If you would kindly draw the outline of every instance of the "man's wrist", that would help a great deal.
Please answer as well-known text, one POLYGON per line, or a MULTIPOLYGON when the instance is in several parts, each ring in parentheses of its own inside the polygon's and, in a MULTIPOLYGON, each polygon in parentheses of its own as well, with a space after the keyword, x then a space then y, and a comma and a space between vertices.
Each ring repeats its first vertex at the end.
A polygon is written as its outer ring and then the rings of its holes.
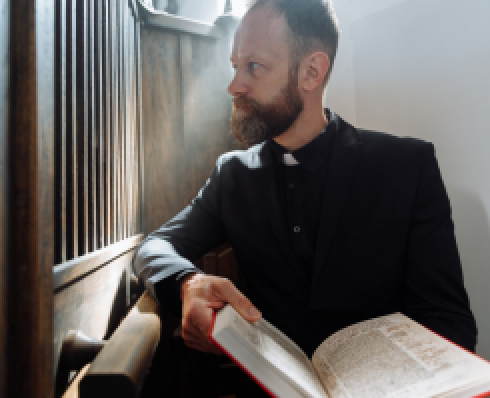
POLYGON ((197 272, 187 273, 181 280, 180 283, 180 296, 181 300, 182 300, 185 290, 187 289, 190 284, 192 279, 197 275, 199 275, 199 273, 197 272))

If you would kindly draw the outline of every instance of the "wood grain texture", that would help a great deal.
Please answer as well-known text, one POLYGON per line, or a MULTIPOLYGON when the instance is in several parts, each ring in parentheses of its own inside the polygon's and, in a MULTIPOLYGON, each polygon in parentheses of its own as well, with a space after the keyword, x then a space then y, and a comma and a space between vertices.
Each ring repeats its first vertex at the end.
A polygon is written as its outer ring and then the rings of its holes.
POLYGON ((102 25, 102 32, 103 36, 102 41, 103 48, 102 49, 103 58, 102 63, 102 78, 105 83, 103 85, 104 117, 103 125, 104 133, 103 137, 104 141, 103 146, 104 159, 102 172, 104 176, 103 183, 104 196, 103 194, 104 207, 102 223, 103 225, 102 229, 104 234, 104 244, 108 246, 111 242, 110 226, 111 220, 110 197, 112 188, 110 181, 111 147, 111 92, 112 87, 111 80, 111 60, 110 56, 112 49, 110 43, 110 6, 108 1, 102 3, 103 16, 102 25))
POLYGON ((145 232, 153 231, 170 219, 186 206, 204 184, 214 165, 217 156, 236 147, 230 132, 231 102, 226 90, 232 70, 229 66, 229 43, 203 36, 196 36, 168 30, 141 27, 141 38, 144 150, 144 221, 146 225, 145 232))
POLYGON ((136 44, 137 70, 136 74, 137 82, 137 111, 138 147, 139 171, 138 175, 139 183, 138 185, 139 189, 138 194, 140 203, 138 207, 138 225, 137 232, 147 231, 145 222, 143 205, 145 202, 145 195, 144 172, 145 168, 144 155, 144 150, 143 117, 142 77, 141 50, 141 25, 139 21, 136 24, 136 33, 135 38, 136 44))
POLYGON ((66 246, 67 228, 66 230, 67 208, 66 203, 67 199, 66 178, 67 171, 66 154, 67 120, 66 116, 67 94, 66 86, 67 80, 67 29, 66 0, 61 0, 56 3, 55 62, 55 93, 56 97, 55 118, 55 202, 55 239, 56 243, 55 250, 55 262, 61 262, 66 261, 66 246))
POLYGON ((105 84, 103 77, 103 29, 102 24, 103 18, 102 1, 96 1, 95 8, 95 45, 95 64, 96 86, 96 122, 97 126, 96 149, 96 204, 95 208, 96 212, 96 250, 105 246, 105 235, 103 230, 104 208, 104 166, 104 142, 105 128, 104 124, 105 110, 105 103, 103 99, 103 88, 105 84))
POLYGON ((90 253, 55 266, 53 269, 53 287, 55 291, 63 289, 65 285, 72 283, 89 273, 105 265, 126 252, 132 250, 135 246, 141 242, 143 238, 143 234, 138 234, 90 253))
POLYGON ((161 323, 158 305, 149 294, 145 292, 112 336, 104 348, 93 362, 85 376, 80 383, 80 398, 92 398, 105 397, 112 395, 119 397, 137 397, 142 387, 144 380, 160 338, 161 323))
POLYGON ((87 8, 88 30, 88 36, 87 40, 88 48, 88 134, 88 152, 87 150, 88 162, 88 196, 85 197, 85 201, 88 201, 87 205, 88 217, 88 252, 94 251, 96 247, 96 200, 96 145, 98 132, 97 130, 96 115, 97 111, 96 94, 95 51, 95 4, 94 0, 86 0, 87 8))
POLYGON ((133 252, 128 252, 95 272, 55 294, 54 301, 55 318, 54 323, 54 337, 55 367, 57 367, 62 339, 69 329, 80 330, 89 336, 96 339, 107 339, 113 332, 126 312, 126 273, 132 257, 133 252))
POLYGON ((119 238, 117 231, 117 223, 118 217, 116 217, 118 208, 117 205, 117 164, 118 160, 117 147, 117 132, 119 127, 118 108, 118 102, 119 96, 117 80, 118 78, 118 53, 119 47, 118 45, 116 1, 114 0, 110 0, 111 42, 111 119, 112 123, 111 128, 111 186, 111 231, 110 233, 112 238, 111 243, 117 242, 119 238))
POLYGON ((66 117, 67 121, 66 130, 66 155, 67 169, 66 194, 67 198, 66 203, 67 208, 66 227, 66 242, 67 258, 72 258, 77 257, 79 252, 78 243, 78 197, 77 146, 77 60, 76 56, 77 48, 76 32, 77 28, 76 18, 77 14, 76 0, 67 0, 67 8, 66 12, 67 16, 67 36, 66 40, 67 48, 66 69, 67 67, 66 98, 66 117))
POLYGON ((9 135, 8 139, 9 159, 9 213, 8 230, 9 242, 8 265, 8 320, 8 397, 39 397, 52 396, 54 392, 53 373, 53 345, 52 340, 53 328, 52 269, 54 258, 54 112, 54 59, 55 42, 54 38, 55 14, 54 3, 49 1, 19 0, 11 3, 9 135))
MULTIPOLYGON (((122 229, 122 219, 121 214, 122 210, 121 201, 121 194, 122 190, 121 185, 121 177, 122 173, 121 166, 122 159, 121 142, 122 133, 124 129, 122 113, 124 97, 123 96, 122 84, 123 74, 123 61, 122 56, 123 46, 122 37, 123 39, 122 28, 116 28, 117 36, 117 76, 116 80, 117 88, 117 96, 118 98, 116 110, 116 116, 118 120, 118 124, 116 130, 115 155, 116 169, 116 215, 117 232, 116 239, 121 240, 123 236, 122 229)), ((115 2, 116 14, 116 27, 122 27, 122 2, 115 2)))
POLYGON ((79 396, 79 386, 81 381, 87 372, 90 367, 90 364, 88 364, 80 370, 77 374, 74 379, 71 383, 69 387, 65 392, 62 397, 63 398, 78 398, 79 396))
POLYGON ((178 212, 184 206, 177 193, 179 185, 185 180, 185 160, 183 152, 183 137, 181 125, 181 106, 182 100, 181 93, 179 64, 179 41, 178 36, 171 32, 165 32, 142 27, 141 32, 141 41, 143 101, 143 127, 145 134, 144 150, 145 168, 145 216, 147 227, 147 232, 154 230, 178 212))
POLYGON ((8 91, 9 69, 9 35, 10 26, 9 22, 10 13, 8 0, 0 0, 0 396, 7 396, 7 312, 7 267, 6 257, 7 239, 7 205, 8 189, 7 178, 8 174, 7 159, 8 103, 9 105, 8 91))
POLYGON ((76 41, 77 45, 76 62, 76 91, 77 99, 76 103, 77 133, 77 142, 76 146, 77 150, 77 183, 78 205, 77 213, 78 223, 78 255, 82 255, 88 253, 88 152, 88 103, 89 99, 88 86, 88 71, 89 67, 88 56, 88 8, 85 0, 77 0, 76 7, 76 41))
POLYGON ((121 194, 122 206, 123 232, 122 238, 125 239, 128 235, 128 151, 129 119, 129 109, 128 107, 130 99, 129 94, 129 44, 128 40, 129 34, 128 32, 129 16, 128 2, 122 2, 122 18, 123 48, 122 58, 123 66, 123 82, 122 80, 124 104, 123 105, 123 125, 122 134, 123 134, 121 143, 122 147, 122 189, 121 194))

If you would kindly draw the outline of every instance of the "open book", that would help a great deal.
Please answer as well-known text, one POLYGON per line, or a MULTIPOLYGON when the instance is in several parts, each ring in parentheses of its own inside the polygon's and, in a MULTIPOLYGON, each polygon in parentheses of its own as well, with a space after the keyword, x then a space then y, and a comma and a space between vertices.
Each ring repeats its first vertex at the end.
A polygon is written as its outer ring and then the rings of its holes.
POLYGON ((318 347, 310 360, 299 347, 280 331, 264 319, 252 324, 245 320, 228 304, 215 315, 209 334, 210 339, 230 357, 273 397, 328 397, 332 398, 383 397, 397 398, 414 397, 479 397, 490 396, 490 363, 439 336, 402 314, 398 313, 372 319, 352 325, 333 334, 318 347))

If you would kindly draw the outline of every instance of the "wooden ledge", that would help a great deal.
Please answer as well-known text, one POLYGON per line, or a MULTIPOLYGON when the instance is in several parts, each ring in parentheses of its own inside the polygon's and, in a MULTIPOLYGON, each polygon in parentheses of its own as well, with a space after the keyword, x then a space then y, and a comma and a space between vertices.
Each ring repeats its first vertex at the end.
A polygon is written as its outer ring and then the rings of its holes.
POLYGON ((118 242, 92 252, 85 255, 65 262, 59 265, 55 265, 53 269, 53 286, 55 293, 68 285, 108 264, 116 258, 133 249, 143 240, 143 234, 137 234, 118 242))
POLYGON ((156 349, 160 339, 161 325, 159 309, 157 304, 149 294, 145 292, 127 316, 116 330, 104 348, 95 359, 79 384, 79 398, 95 398, 113 396, 120 398, 134 398, 139 395, 146 375, 150 366, 156 349))

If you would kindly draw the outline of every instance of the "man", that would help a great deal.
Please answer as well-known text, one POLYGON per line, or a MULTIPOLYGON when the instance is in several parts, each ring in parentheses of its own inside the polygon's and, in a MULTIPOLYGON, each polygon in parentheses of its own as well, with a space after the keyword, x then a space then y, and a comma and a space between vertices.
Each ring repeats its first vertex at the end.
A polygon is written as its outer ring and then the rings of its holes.
POLYGON ((464 286, 448 200, 431 144, 418 140, 356 129, 322 106, 323 91, 330 75, 337 48, 338 28, 330 4, 320 0, 257 0, 249 9, 236 33, 231 59, 236 74, 229 87, 233 100, 232 129, 238 140, 250 146, 249 150, 232 152, 219 157, 208 181, 191 204, 172 220, 146 238, 135 256, 134 269, 161 306, 177 312, 182 308, 183 338, 188 346, 206 352, 216 352, 206 337, 213 311, 229 303, 248 320, 253 322, 263 316, 295 341, 309 355, 329 335, 352 323, 399 310, 427 327, 470 350, 475 348, 476 328, 464 286), (202 273, 191 265, 194 260, 225 241, 230 241, 249 288, 247 298, 226 280, 202 273))

